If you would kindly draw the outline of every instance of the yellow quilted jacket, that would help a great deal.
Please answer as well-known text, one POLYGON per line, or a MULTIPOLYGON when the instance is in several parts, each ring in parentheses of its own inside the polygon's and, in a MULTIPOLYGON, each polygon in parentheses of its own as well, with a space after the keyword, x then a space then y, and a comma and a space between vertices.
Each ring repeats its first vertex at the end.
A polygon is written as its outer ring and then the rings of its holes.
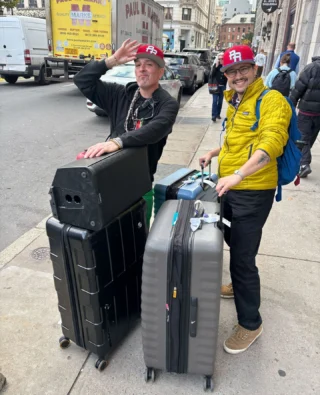
POLYGON ((256 122, 256 104, 258 99, 266 88, 263 84, 262 78, 257 78, 247 89, 237 109, 231 104, 231 100, 235 92, 234 90, 225 91, 225 98, 229 104, 227 112, 226 133, 223 145, 218 158, 218 171, 219 177, 225 177, 233 174, 235 170, 240 169, 257 149, 267 152, 271 160, 264 168, 253 174, 247 177, 239 184, 231 189, 244 190, 264 190, 276 188, 278 179, 277 164, 276 158, 282 155, 284 146, 286 145, 288 138, 288 129, 292 113, 291 108, 284 97, 279 92, 272 90, 263 97, 260 108, 260 119, 258 127, 254 130, 251 129, 256 122))

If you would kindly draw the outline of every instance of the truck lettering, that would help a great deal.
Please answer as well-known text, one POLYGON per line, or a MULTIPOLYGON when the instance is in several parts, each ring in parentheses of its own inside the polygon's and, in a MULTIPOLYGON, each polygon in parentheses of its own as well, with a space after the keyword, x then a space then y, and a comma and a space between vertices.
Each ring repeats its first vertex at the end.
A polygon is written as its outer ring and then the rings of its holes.
POLYGON ((130 2, 130 3, 125 5, 126 11, 126 18, 127 20, 129 16, 138 15, 140 14, 139 6, 139 2, 137 1, 135 2, 130 2))

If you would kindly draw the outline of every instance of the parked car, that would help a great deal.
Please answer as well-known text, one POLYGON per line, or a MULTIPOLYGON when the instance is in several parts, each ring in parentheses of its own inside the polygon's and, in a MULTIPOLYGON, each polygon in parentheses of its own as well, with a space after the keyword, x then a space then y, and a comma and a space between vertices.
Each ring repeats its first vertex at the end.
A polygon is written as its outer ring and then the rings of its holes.
POLYGON ((48 45, 46 29, 46 21, 43 19, 19 16, 0 16, 0 76, 6 80, 9 84, 14 84, 19 77, 29 78, 34 77, 36 82, 40 84, 46 84, 44 62, 44 57, 48 55, 48 45))
MULTIPOLYGON (((117 83, 123 85, 136 81, 135 72, 135 65, 133 61, 132 61, 125 64, 114 67, 106 72, 100 79, 105 82, 117 83)), ((171 96, 175 98, 178 102, 180 104, 182 93, 182 86, 179 75, 175 75, 173 71, 169 69, 169 67, 165 66, 165 71, 163 76, 160 81, 161 87, 170 93, 171 96)), ((107 116, 106 112, 102 109, 89 100, 87 98, 87 108, 92 112, 99 116, 107 116)))
POLYGON ((197 56, 193 54, 187 53, 165 53, 164 56, 166 64, 175 72, 179 74, 180 78, 183 88, 187 89, 190 94, 193 94, 198 87, 202 86, 205 82, 205 70, 197 56))
POLYGON ((208 80, 213 61, 213 55, 211 50, 206 48, 191 48, 193 49, 188 48, 184 48, 182 52, 191 53, 197 55, 201 63, 201 64, 205 69, 205 82, 209 81, 208 80))

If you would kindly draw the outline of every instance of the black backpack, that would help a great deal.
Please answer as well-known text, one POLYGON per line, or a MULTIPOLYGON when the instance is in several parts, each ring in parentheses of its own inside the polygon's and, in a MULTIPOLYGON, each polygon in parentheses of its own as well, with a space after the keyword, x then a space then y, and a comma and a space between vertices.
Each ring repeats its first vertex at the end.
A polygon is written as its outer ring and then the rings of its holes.
POLYGON ((272 84, 271 89, 279 91, 282 95, 288 97, 290 93, 291 79, 290 75, 291 69, 287 70, 284 70, 277 67, 278 73, 273 80, 272 84))

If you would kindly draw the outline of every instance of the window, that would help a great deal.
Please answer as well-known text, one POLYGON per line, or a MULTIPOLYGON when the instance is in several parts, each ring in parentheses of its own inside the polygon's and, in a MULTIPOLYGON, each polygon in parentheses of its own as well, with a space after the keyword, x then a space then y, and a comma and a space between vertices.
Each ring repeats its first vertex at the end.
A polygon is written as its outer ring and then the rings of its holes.
POLYGON ((231 32, 231 28, 229 26, 228 31, 229 32, 231 32))
POLYGON ((230 39, 230 35, 228 35, 228 39, 230 39))
POLYGON ((243 28, 242 31, 245 32, 246 32, 246 28, 243 28))
POLYGON ((237 11, 236 7, 235 9, 234 7, 234 11, 237 11))
POLYGON ((240 38, 240 35, 237 35, 237 40, 241 39, 240 38))
POLYGON ((252 30, 250 29, 252 28, 248 27, 248 31, 252 30))
POLYGON ((166 67, 165 68, 164 79, 169 80, 173 80, 174 78, 174 76, 171 70, 166 67))
POLYGON ((24 0, 19 0, 19 1, 16 7, 19 8, 24 8, 24 0))
POLYGON ((243 23, 245 23, 247 19, 248 18, 240 18, 240 22, 243 23))
POLYGON ((38 7, 37 4, 37 0, 29 0, 29 8, 37 8, 38 7))
POLYGON ((41 0, 41 7, 44 8, 45 8, 45 0, 41 0))
POLYGON ((167 20, 171 20, 173 19, 172 14, 173 16, 173 8, 171 7, 165 7, 164 10, 164 18, 167 20))
POLYGON ((238 32, 242 31, 241 30, 239 26, 238 28, 238 32))
POLYGON ((251 18, 251 22, 254 23, 255 22, 255 18, 251 18))
POLYGON ((234 35, 232 35, 232 40, 234 40, 234 35))
POLYGON ((183 8, 182 11, 182 20, 186 20, 190 21, 191 19, 191 9, 187 8, 183 8))
POLYGON ((235 32, 235 28, 233 26, 232 31, 235 32))

